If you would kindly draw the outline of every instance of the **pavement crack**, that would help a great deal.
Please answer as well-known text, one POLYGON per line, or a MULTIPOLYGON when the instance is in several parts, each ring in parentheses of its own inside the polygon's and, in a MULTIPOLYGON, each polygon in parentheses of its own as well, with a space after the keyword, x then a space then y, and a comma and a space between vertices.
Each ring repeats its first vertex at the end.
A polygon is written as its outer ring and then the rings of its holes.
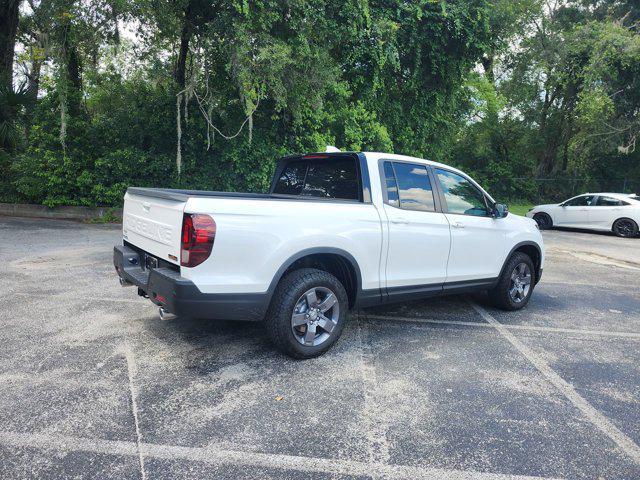
MULTIPOLYGON (((364 403, 363 412, 365 431, 369 449, 369 462, 372 464, 387 465, 390 459, 389 448, 386 434, 388 426, 381 416, 381 410, 378 404, 378 383, 376 377, 376 371, 373 362, 373 355, 369 341, 369 327, 367 323, 362 321, 359 313, 357 319, 357 332, 360 354, 363 385, 364 403)), ((372 478, 376 480, 379 476, 373 475, 372 478)))
POLYGON ((139 460, 141 477, 142 480, 147 480, 144 457, 141 446, 142 442, 142 436, 140 427, 139 412, 137 404, 137 390, 134 381, 135 376, 137 373, 137 367, 134 356, 129 344, 126 341, 123 346, 123 351, 127 366, 128 379, 131 401, 132 412, 134 421, 136 436, 136 446, 139 460))

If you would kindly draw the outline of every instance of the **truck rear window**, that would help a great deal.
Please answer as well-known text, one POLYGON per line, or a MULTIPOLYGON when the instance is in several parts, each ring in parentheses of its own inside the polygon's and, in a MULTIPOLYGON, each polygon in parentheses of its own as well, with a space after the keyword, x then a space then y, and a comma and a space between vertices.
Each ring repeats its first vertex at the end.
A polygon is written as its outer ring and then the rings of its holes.
POLYGON ((357 164, 355 159, 351 157, 331 157, 326 159, 304 159, 291 161, 285 166, 276 183, 273 194, 281 194, 314 197, 359 200, 359 184, 357 164))

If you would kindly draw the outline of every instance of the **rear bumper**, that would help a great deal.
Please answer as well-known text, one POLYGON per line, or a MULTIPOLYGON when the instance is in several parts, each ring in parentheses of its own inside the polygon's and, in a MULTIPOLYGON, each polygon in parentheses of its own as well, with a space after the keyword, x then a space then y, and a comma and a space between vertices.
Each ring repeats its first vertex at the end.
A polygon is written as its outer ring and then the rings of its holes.
POLYGON ((116 271, 120 278, 138 287, 140 291, 144 292, 153 303, 176 315, 210 319, 229 320, 259 321, 264 318, 269 298, 267 293, 233 294, 212 294, 202 293, 193 282, 182 277, 175 270, 168 268, 143 269, 139 252, 123 245, 115 245, 114 249, 113 260, 116 271))

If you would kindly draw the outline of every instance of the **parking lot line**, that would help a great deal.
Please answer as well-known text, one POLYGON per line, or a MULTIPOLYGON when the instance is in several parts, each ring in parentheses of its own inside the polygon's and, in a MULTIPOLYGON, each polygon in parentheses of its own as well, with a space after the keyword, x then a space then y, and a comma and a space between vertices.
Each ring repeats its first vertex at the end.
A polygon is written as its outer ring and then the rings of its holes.
POLYGON ((142 480, 146 480, 146 474, 143 454, 140 446, 142 442, 142 437, 140 428, 137 401, 137 392, 134 381, 135 376, 137 372, 137 367, 133 353, 128 343, 123 344, 123 353, 126 361, 129 387, 131 399, 131 406, 133 415, 136 434, 136 441, 140 467, 141 477, 142 480))
MULTIPOLYGON (((382 419, 378 412, 378 406, 376 400, 378 396, 375 366, 372 364, 373 356, 369 342, 369 336, 368 325, 362 322, 360 316, 356 320, 358 344, 360 354, 364 401, 363 410, 365 437, 367 438, 369 451, 369 462, 374 463, 387 464, 390 458, 389 451, 389 447, 386 434, 388 426, 382 419)), ((374 480, 378 477, 374 476, 374 480)))
MULTIPOLYGON (((339 475, 363 476, 376 475, 389 480, 409 479, 414 480, 438 479, 449 480, 540 480, 546 477, 537 477, 435 468, 361 462, 356 460, 317 458, 291 455, 224 450, 207 447, 192 447, 145 443, 141 443, 140 448, 147 458, 167 460, 184 460, 216 465, 228 465, 274 469, 311 473, 325 473, 339 475)), ((64 453, 73 452, 84 452, 107 455, 138 456, 138 445, 134 442, 96 439, 50 434, 6 432, 0 431, 0 444, 20 448, 34 448, 64 453)))
MULTIPOLYGON (((603 331, 599 330, 574 329, 526 325, 512 325, 500 324, 505 328, 511 330, 524 330, 554 333, 562 333, 586 335, 614 337, 633 339, 640 339, 640 333, 630 332, 603 331)), ((493 325, 487 323, 432 319, 428 318, 378 315, 367 315, 366 318, 370 319, 420 323, 451 325, 468 326, 483 328, 493 328, 493 325)))
POLYGON ((601 413, 576 391, 574 387, 554 371, 541 357, 515 337, 511 331, 497 320, 481 306, 469 300, 470 305, 494 328, 510 343, 553 385, 598 429, 616 443, 636 464, 640 465, 640 447, 628 436, 619 429, 605 416, 601 413))

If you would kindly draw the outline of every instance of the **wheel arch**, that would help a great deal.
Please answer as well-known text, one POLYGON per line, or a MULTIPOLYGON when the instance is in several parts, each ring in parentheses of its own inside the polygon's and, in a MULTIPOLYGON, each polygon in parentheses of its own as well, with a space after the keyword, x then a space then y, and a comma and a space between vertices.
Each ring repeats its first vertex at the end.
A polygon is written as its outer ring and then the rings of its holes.
POLYGON ((631 217, 627 216, 620 216, 622 217, 615 218, 611 224, 611 225, 610 229, 613 231, 615 225, 618 221, 623 220, 629 220, 633 222, 640 228, 640 223, 639 221, 631 217))
POLYGON ((505 259, 498 278, 501 278, 504 272, 505 267, 509 260, 516 252, 520 252, 524 253, 530 257, 534 264, 535 272, 535 282, 537 284, 541 277, 541 273, 542 251, 540 245, 532 241, 524 241, 516 244, 511 250, 505 259))
POLYGON ((315 247, 300 251, 287 259, 279 268, 273 278, 268 289, 269 301, 270 302, 276 287, 282 278, 289 272, 302 268, 317 268, 329 272, 338 278, 344 286, 348 296, 349 302, 349 307, 352 308, 356 305, 357 299, 361 291, 362 280, 361 273, 358 263, 352 255, 346 251, 335 247, 315 247))
POLYGON ((536 215, 538 215, 542 214, 548 216, 551 221, 552 227, 555 223, 555 221, 554 217, 549 211, 545 210, 539 210, 541 211, 536 211, 532 216, 532 218, 535 218, 536 215))
POLYGON ((640 229, 640 222, 634 218, 630 217, 618 217, 612 222, 611 223, 611 231, 615 233, 614 229, 617 223, 621 220, 629 220, 636 224, 636 227, 640 229))

